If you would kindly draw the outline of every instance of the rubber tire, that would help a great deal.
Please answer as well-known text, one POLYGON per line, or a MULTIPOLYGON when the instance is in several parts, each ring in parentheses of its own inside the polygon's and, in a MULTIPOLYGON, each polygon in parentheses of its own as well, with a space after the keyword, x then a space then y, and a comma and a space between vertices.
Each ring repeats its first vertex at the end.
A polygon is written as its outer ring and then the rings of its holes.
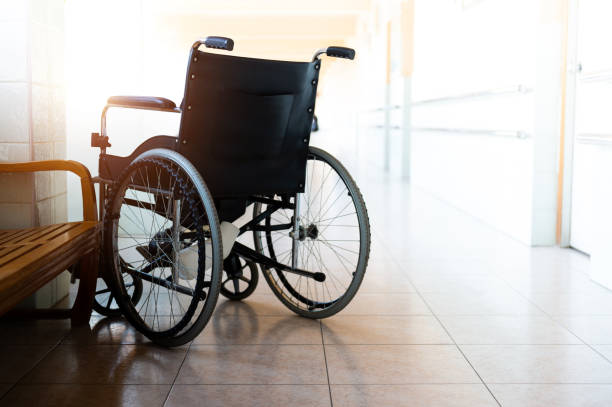
MULTIPOLYGON (((362 215, 363 227, 360 227, 360 258, 357 273, 354 277, 348 289, 345 293, 336 303, 331 306, 318 311, 311 311, 297 307, 283 295, 283 293, 275 283, 271 273, 278 271, 262 268, 263 275, 274 294, 288 309, 301 316, 314 319, 326 318, 336 314, 346 307, 356 294, 363 280, 369 258, 370 245, 371 235, 367 210, 362 196, 355 182, 347 170, 335 157, 323 150, 312 146, 309 146, 309 158, 311 155, 320 158, 333 168, 342 179, 351 194, 358 213, 359 211, 362 215)), ((258 234, 263 232, 254 231, 253 236, 255 248, 258 252, 264 254, 262 244, 258 234)), ((257 216, 261 208, 261 203, 255 203, 253 210, 253 217, 257 216)))
MULTIPOLYGON (((205 209, 208 219, 212 238, 213 262, 211 269, 211 284, 207 292, 206 303, 196 320, 188 330, 178 335, 161 335, 148 329, 139 322, 140 318, 136 310, 126 301, 122 301, 122 296, 116 294, 121 292, 119 280, 121 278, 114 266, 109 267, 109 272, 113 277, 115 296, 124 316, 136 329, 158 345, 169 347, 181 346, 191 341, 203 330, 213 313, 219 296, 222 273, 222 246, 220 224, 211 193, 196 168, 183 156, 175 151, 167 149, 152 149, 141 154, 128 166, 118 178, 117 185, 121 185, 121 181, 127 176, 135 165, 140 165, 140 161, 157 159, 175 162, 190 177, 205 209)), ((109 196, 106 209, 105 230, 111 230, 111 215, 112 207, 117 192, 114 187, 109 196)), ((114 255, 112 237, 112 233, 106 233, 103 249, 107 259, 112 259, 114 255)))

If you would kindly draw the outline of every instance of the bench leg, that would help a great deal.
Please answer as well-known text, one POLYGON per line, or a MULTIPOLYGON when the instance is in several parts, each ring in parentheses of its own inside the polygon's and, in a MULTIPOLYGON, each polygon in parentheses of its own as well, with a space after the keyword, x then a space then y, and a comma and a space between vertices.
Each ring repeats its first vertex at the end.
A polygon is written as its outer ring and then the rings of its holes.
POLYGON ((88 323, 91 315, 96 286, 98 275, 98 265, 99 259, 98 252, 96 249, 81 259, 78 264, 79 286, 76 299, 71 312, 71 321, 73 325, 80 325, 88 323))

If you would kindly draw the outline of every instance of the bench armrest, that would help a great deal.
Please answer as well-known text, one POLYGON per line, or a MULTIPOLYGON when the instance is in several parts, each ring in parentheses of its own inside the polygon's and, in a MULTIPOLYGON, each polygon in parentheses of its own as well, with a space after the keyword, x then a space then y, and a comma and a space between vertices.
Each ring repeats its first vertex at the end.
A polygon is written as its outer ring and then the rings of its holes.
POLYGON ((47 160, 45 161, 39 161, 16 163, 0 163, 0 173, 28 172, 49 171, 69 171, 80 177, 81 183, 83 206, 83 221, 97 221, 97 214, 95 193, 89 170, 82 164, 78 162, 70 160, 47 160))

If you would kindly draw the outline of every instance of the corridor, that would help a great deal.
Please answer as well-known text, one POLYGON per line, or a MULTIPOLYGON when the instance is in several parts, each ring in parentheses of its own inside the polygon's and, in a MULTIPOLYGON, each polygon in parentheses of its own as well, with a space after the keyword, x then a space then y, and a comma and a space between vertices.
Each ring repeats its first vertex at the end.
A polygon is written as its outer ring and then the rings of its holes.
POLYGON ((527 247, 419 189, 368 166, 361 168, 342 157, 362 188, 372 224, 372 251, 364 282, 354 301, 340 314, 319 322, 294 316, 275 297, 262 279, 255 293, 242 303, 220 299, 212 320, 197 339, 184 347, 169 350, 152 345, 123 321, 93 316, 89 329, 70 329, 68 321, 6 322, 0 327, 0 395, 0 405, 121 405, 174 406, 198 404, 209 406, 496 406, 555 405, 605 406, 612 397, 612 293, 592 282, 585 273, 589 258, 571 249, 527 247))

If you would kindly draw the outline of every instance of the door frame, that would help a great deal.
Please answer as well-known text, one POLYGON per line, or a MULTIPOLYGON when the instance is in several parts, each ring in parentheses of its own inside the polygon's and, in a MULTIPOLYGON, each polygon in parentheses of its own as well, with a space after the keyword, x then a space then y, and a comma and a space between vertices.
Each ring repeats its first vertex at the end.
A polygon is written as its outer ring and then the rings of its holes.
POLYGON ((562 105, 562 122, 563 126, 561 138, 559 160, 559 186, 560 190, 558 194, 557 242, 560 247, 570 247, 571 229, 573 170, 573 157, 575 137, 576 84, 579 72, 578 49, 579 0, 567 0, 567 10, 566 33, 564 42, 565 52, 565 61, 562 61, 566 68, 564 73, 565 77, 565 86, 562 90, 565 101, 562 105))

